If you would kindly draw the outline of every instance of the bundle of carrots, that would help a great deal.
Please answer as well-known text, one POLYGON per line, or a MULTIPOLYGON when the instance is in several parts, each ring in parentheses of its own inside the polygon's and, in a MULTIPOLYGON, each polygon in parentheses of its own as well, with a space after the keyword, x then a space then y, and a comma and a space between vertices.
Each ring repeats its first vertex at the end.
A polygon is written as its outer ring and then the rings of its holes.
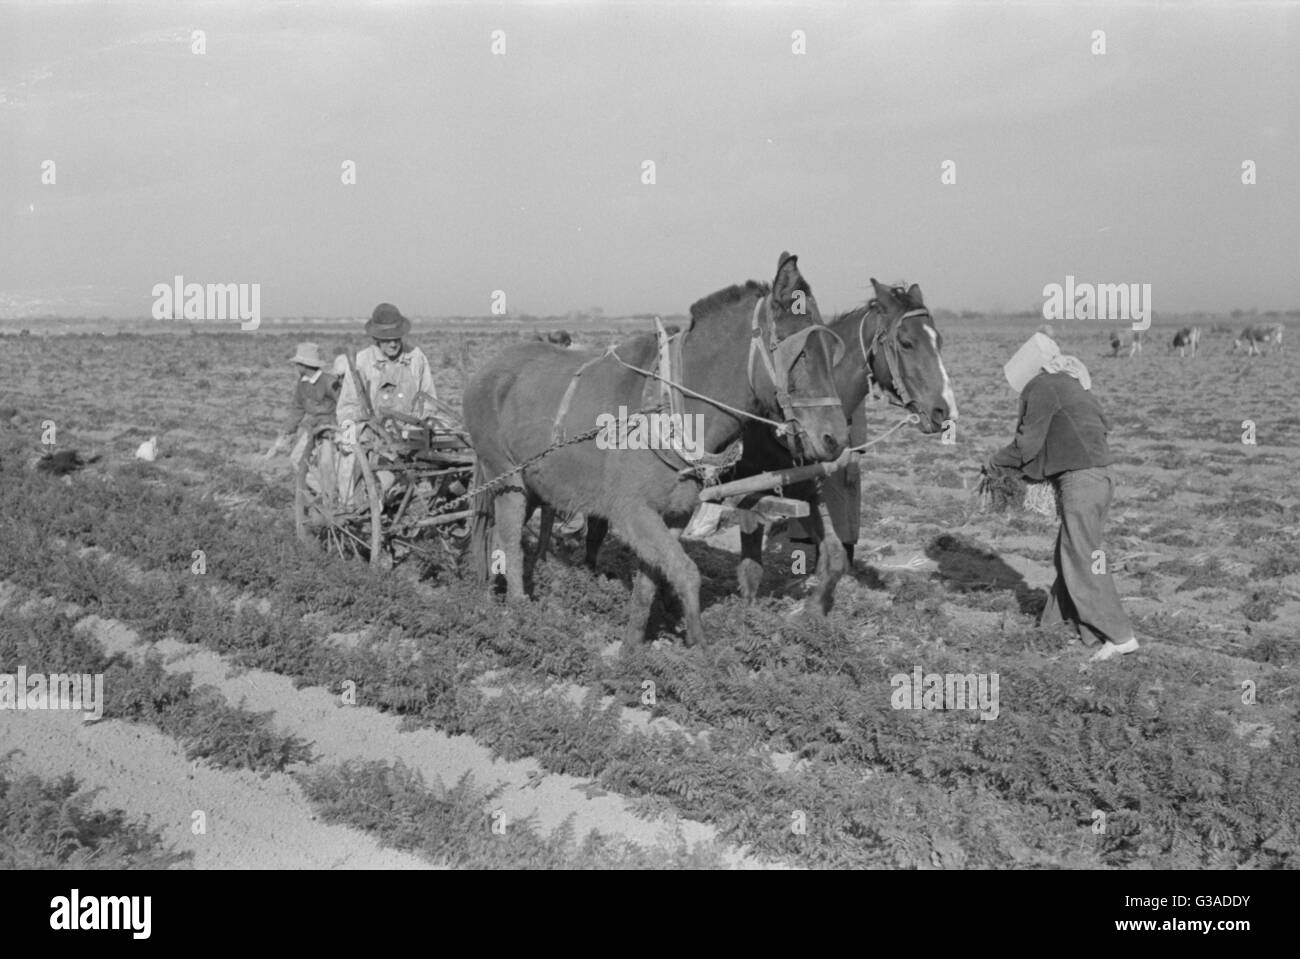
POLYGON ((1050 517, 1057 515, 1056 490, 1051 480, 1028 482, 1018 470, 997 470, 983 472, 975 491, 975 498, 978 512, 1005 513, 1016 508, 1050 517))

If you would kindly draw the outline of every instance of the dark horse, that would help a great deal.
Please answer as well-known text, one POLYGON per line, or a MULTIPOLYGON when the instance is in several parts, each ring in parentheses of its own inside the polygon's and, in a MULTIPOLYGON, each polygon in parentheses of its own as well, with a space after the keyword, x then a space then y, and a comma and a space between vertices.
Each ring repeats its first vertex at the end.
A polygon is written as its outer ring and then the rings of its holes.
MULTIPOLYGON (((893 403, 917 415, 922 433, 932 434, 942 430, 946 422, 957 418, 956 402, 941 356, 942 339, 916 285, 907 288, 882 286, 873 277, 874 300, 838 316, 828 325, 848 347, 834 369, 835 388, 844 410, 851 417, 870 391, 873 380, 893 403)), ((835 587, 845 571, 852 546, 834 537, 817 481, 786 486, 782 495, 810 502, 810 514, 803 524, 819 550, 813 610, 825 613, 831 609, 835 587)), ((743 434, 743 455, 736 468, 736 479, 795 465, 789 450, 762 424, 748 423, 743 434)), ((742 558, 736 570, 741 596, 752 601, 761 585, 764 530, 761 526, 751 532, 741 532, 742 558)), ((586 564, 594 569, 598 549, 608 529, 599 520, 588 519, 586 564)), ((843 482, 838 475, 832 475, 826 482, 843 482)))
MULTIPOLYGON (((848 427, 835 392, 828 338, 815 302, 793 255, 782 254, 772 287, 752 282, 717 292, 691 306, 691 324, 681 336, 681 366, 674 374, 679 385, 709 398, 683 396, 683 412, 701 425, 704 455, 718 454, 740 437, 748 414, 782 421, 811 460, 834 461, 847 443, 848 427), (784 392, 773 381, 771 369, 788 382, 784 392), (780 345, 804 346, 792 359, 780 345)), ((652 449, 606 448, 591 439, 554 450, 505 482, 513 484, 478 496, 473 550, 482 576, 487 577, 491 526, 495 525, 510 600, 524 596, 522 530, 530 502, 605 520, 638 557, 627 635, 628 642, 642 641, 657 587, 653 573, 662 574, 683 604, 687 644, 704 642, 699 600, 700 574, 668 526, 683 526, 697 504, 700 482, 678 454, 652 449)), ((553 445, 555 434, 573 437, 590 431, 600 419, 647 407, 647 375, 630 368, 652 368, 659 350, 654 334, 628 340, 605 357, 528 341, 505 349, 472 378, 464 393, 464 418, 477 455, 476 483, 507 474, 553 445)))

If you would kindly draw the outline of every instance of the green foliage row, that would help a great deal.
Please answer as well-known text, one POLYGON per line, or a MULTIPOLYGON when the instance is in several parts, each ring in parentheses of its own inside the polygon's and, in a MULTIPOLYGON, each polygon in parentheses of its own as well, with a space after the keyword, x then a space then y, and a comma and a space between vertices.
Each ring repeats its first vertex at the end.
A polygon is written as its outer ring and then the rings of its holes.
POLYGON ((420 774, 403 764, 356 760, 310 771, 300 778, 305 793, 328 823, 343 823, 367 832, 387 846, 416 853, 436 863, 454 868, 601 869, 663 869, 716 868, 723 864, 719 849, 702 843, 690 849, 680 834, 652 849, 592 832, 579 842, 574 835, 572 816, 545 838, 531 820, 496 820, 501 830, 493 831, 490 813, 502 787, 482 791, 468 773, 450 790, 439 782, 429 786, 420 774))
POLYGON ((92 807, 95 791, 82 790, 71 774, 52 779, 13 771, 12 753, 0 757, 0 870, 23 869, 168 869, 187 866, 193 854, 171 852, 159 832, 145 823, 130 821, 122 810, 97 810, 92 807))
POLYGON ((8 609, 0 611, 0 671, 12 672, 21 664, 31 673, 103 674, 103 718, 137 722, 154 726, 184 745, 187 759, 202 759, 219 768, 246 768, 258 771, 281 771, 289 764, 310 760, 310 749, 297 737, 281 735, 270 728, 270 713, 259 714, 228 705, 219 692, 208 686, 194 687, 190 673, 169 673, 155 654, 137 663, 120 654, 109 655, 65 614, 45 611, 23 616, 8 609))

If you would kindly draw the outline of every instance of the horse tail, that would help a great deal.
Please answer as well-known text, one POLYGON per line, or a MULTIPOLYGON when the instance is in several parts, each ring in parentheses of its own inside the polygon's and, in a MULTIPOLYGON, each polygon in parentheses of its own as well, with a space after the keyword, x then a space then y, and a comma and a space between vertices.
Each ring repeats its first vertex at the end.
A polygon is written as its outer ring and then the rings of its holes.
MULTIPOLYGON (((469 557, 471 574, 480 582, 488 582, 495 524, 494 513, 494 503, 495 499, 492 490, 476 493, 471 502, 473 514, 470 530, 469 557)), ((483 486, 487 479, 482 461, 480 458, 475 465, 473 475, 473 483, 475 487, 483 486)))

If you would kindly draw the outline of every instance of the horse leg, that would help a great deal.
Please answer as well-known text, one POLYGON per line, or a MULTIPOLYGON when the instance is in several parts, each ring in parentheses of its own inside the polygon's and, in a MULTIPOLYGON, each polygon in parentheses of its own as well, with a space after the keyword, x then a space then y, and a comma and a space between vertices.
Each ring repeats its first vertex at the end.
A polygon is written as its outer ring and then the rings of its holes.
POLYGON ((588 514, 585 538, 585 556, 584 563, 590 571, 596 572, 598 554, 603 541, 609 531, 609 521, 602 517, 598 517, 588 514))
POLYGON ((507 599, 513 601, 525 598, 523 581, 524 559, 522 536, 526 506, 526 498, 523 490, 516 487, 508 489, 497 496, 495 504, 495 513, 498 547, 503 552, 507 590, 507 599))
POLYGON ((822 615, 828 614, 833 605, 835 588, 848 567, 845 546, 835 533, 828 508, 821 496, 817 495, 810 504, 809 527, 818 550, 816 585, 813 593, 814 609, 822 615))
POLYGON ((752 532, 741 532, 740 538, 742 558, 736 568, 738 586, 743 602, 752 602, 756 599, 763 577, 762 557, 765 529, 761 524, 752 532))
MULTIPOLYGON (((656 512, 647 506, 637 506, 630 514, 619 519, 617 530, 620 536, 635 552, 644 565, 661 571, 681 602, 684 614, 687 646, 705 642, 700 607, 700 575, 698 569, 683 550, 677 538, 656 512)), ((633 637, 632 630, 640 620, 640 631, 634 641, 644 638, 644 626, 649 614, 649 604, 644 602, 645 595, 654 595, 637 581, 634 585, 634 609, 629 625, 629 638, 633 637), (644 603, 646 609, 640 610, 639 603, 644 603)))
MULTIPOLYGON (((537 541, 537 546, 534 565, 541 563, 546 557, 553 528, 555 513, 554 509, 548 505, 542 504, 537 541)), ((526 516, 525 524, 529 521, 526 516)))
POLYGON ((624 642, 625 649, 644 642, 653 602, 658 588, 649 568, 645 563, 640 562, 633 578, 629 619, 625 629, 624 642))

